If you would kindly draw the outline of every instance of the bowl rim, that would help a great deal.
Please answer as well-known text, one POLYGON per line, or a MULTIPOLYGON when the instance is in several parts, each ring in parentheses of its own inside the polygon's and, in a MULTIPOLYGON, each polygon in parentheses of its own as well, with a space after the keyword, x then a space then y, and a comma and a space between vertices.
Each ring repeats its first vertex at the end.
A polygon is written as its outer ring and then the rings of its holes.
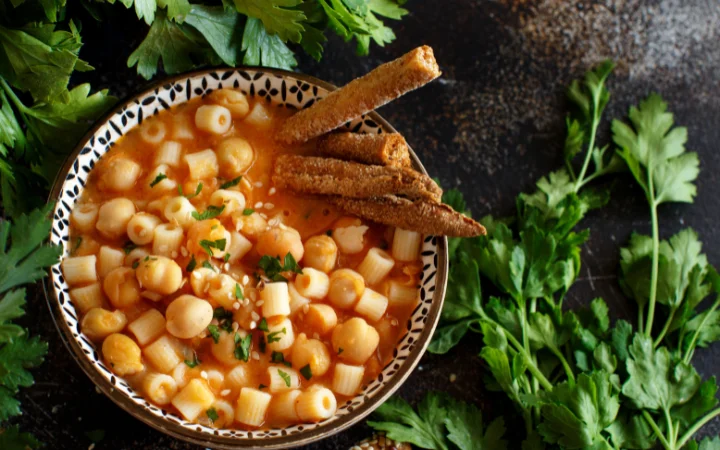
MULTIPOLYGON (((446 236, 438 236, 436 241, 438 259, 435 286, 429 311, 420 338, 405 362, 394 375, 392 381, 383 386, 378 392, 351 413, 335 421, 326 428, 320 427, 298 433, 281 436, 243 439, 221 436, 184 427, 179 424, 158 417, 141 408, 125 395, 117 392, 113 387, 97 370, 72 336, 72 331, 62 318, 61 306, 52 283, 51 268, 43 282, 43 289, 53 322, 65 346, 83 371, 101 392, 118 406, 133 417, 161 432, 183 441, 212 448, 225 449, 241 448, 284 449, 310 444, 343 431, 363 420, 400 388, 418 365, 428 346, 439 320, 446 293, 448 272, 448 242, 446 236)), ((48 202, 58 202, 66 176, 88 140, 115 115, 138 99, 150 94, 165 85, 215 72, 234 71, 248 71, 268 73, 284 78, 293 78, 325 89, 330 92, 338 88, 333 84, 303 73, 259 66, 245 66, 229 67, 224 66, 192 71, 164 78, 150 84, 144 90, 127 95, 92 126, 68 155, 56 176, 48 197, 48 202)), ((374 110, 366 115, 387 130, 396 133, 396 129, 374 110)), ((412 148, 408 145, 414 168, 427 175, 427 171, 412 148)), ((57 220, 52 216, 53 223, 57 220)))

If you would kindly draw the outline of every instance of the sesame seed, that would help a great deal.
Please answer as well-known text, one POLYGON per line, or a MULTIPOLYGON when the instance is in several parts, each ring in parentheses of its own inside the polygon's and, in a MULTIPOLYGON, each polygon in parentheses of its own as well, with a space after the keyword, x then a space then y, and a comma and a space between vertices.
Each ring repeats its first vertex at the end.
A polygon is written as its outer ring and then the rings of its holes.
POLYGON ((319 339, 320 335, 319 337, 319 334, 316 332, 313 333, 313 338, 315 339, 319 339))
POLYGON ((254 186, 259 188, 263 186, 263 185, 262 181, 258 181, 254 183, 254 186))
POLYGON ((264 303, 264 301, 262 300, 260 300, 256 302, 256 306, 259 307, 261 307, 264 303))
POLYGON ((233 331, 237 331, 239 328, 239 324, 238 322, 234 322, 233 321, 232 326, 233 331))
POLYGON ((166 245, 161 245, 158 250, 159 250, 160 253, 166 252, 168 250, 168 246, 166 245))
POLYGON ((193 271, 191 276, 196 279, 200 279, 201 277, 201 276, 200 272, 196 271, 193 271))
POLYGON ((255 321, 251 321, 250 325, 250 329, 252 330, 256 328, 257 326, 256 322, 255 321))
POLYGON ((251 291, 249 294, 249 295, 253 302, 254 301, 257 299, 257 295, 255 291, 251 291))
POLYGON ((259 209, 263 207, 263 203, 262 202, 258 202, 254 205, 255 207, 255 209, 259 209))
POLYGON ((272 209, 276 206, 272 203, 268 203, 270 202, 266 203, 265 203, 264 207, 266 208, 264 209, 272 209))
POLYGON ((267 220, 267 215, 263 213, 259 213, 260 217, 261 217, 266 220, 267 220))
POLYGON ((230 275, 233 279, 238 280, 239 280, 239 275, 235 273, 230 273, 230 275))
POLYGON ((303 306, 303 312, 306 313, 309 311, 309 306, 310 305, 306 304, 304 305, 303 306))
POLYGON ((251 316, 253 320, 258 321, 260 318, 260 316, 254 311, 252 311, 251 316))
POLYGON ((279 220, 276 218, 272 218, 268 223, 268 225, 273 226, 275 226, 279 224, 279 220))
POLYGON ((242 229, 244 224, 242 220, 238 220, 235 222, 235 226, 236 232, 240 232, 242 229))
POLYGON ((240 303, 236 301, 236 302, 233 303, 233 309, 235 310, 239 310, 240 306, 240 303))
POLYGON ((181 247, 180 250, 182 256, 185 257, 188 255, 188 252, 186 248, 185 247, 181 247))
POLYGON ((176 251, 172 251, 171 256, 174 259, 178 257, 178 252, 176 251))
POLYGON ((283 230, 287 230, 288 229, 287 226, 286 227, 283 223, 279 223, 279 228, 283 230))
POLYGON ((231 392, 231 390, 230 389, 226 389, 222 391, 221 391, 220 395, 222 396, 226 396, 230 394, 231 392))
POLYGON ((449 377, 449 381, 452 383, 454 383, 455 382, 457 378, 456 374, 452 373, 449 377))
POLYGON ((259 353, 257 351, 253 351, 252 354, 253 359, 258 360, 260 359, 259 353))
POLYGON ((276 193, 276 189, 277 188, 273 187, 269 189, 268 194, 269 195, 271 196, 275 194, 276 193))
POLYGON ((211 324, 214 325, 218 325, 219 323, 218 319, 214 318, 211 320, 211 324))
POLYGON ((230 269, 230 265, 229 263, 225 263, 223 267, 224 270, 227 271, 230 269))
POLYGON ((182 288, 187 282, 188 281, 187 278, 183 278, 183 279, 181 283, 180 288, 182 288))
POLYGON ((398 325, 398 321, 396 319, 392 319, 391 321, 391 325, 393 326, 397 326, 398 325))
POLYGON ((247 306, 251 303, 250 302, 249 298, 245 298, 244 303, 245 306, 247 306))
POLYGON ((205 379, 206 380, 208 379, 208 375, 206 371, 204 369, 200 374, 201 378, 205 379))
POLYGON ((249 277, 248 275, 244 275, 242 280, 242 284, 245 285, 247 285, 249 282, 249 277))
POLYGON ((205 284, 203 291, 204 293, 208 293, 210 287, 209 284, 205 284))

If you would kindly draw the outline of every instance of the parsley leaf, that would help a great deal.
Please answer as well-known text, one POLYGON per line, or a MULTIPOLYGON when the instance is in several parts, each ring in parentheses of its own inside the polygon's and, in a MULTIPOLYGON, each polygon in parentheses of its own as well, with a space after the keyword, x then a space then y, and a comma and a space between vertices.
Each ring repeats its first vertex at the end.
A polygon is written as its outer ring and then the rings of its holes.
POLYGON ((154 180, 150 183, 150 187, 152 188, 163 180, 168 178, 166 174, 162 173, 159 173, 154 180))
POLYGON ((233 0, 236 8, 240 13, 249 16, 248 23, 254 19, 262 22, 263 28, 273 35, 277 35, 280 41, 290 41, 298 43, 301 41, 301 34, 304 29, 302 23, 306 18, 305 14, 301 11, 296 9, 290 9, 301 4, 301 0, 233 0))
POLYGON ((178 183, 178 191, 179 195, 183 196, 189 199, 195 197, 199 195, 203 188, 203 183, 198 183, 196 190, 194 194, 187 194, 187 195, 183 193, 182 185, 178 183))
POLYGON ((291 379, 290 375, 282 370, 278 369, 278 374, 283 380, 286 386, 289 387, 291 386, 291 379))
POLYGON ((242 178, 242 176, 239 176, 235 178, 220 185, 220 189, 227 189, 234 186, 238 185, 242 178))
POLYGON ((273 351, 271 355, 271 361, 275 363, 278 363, 283 364, 288 367, 292 367, 292 364, 284 359, 284 356, 282 352, 273 351))
POLYGON ((199 245, 207 252, 209 256, 213 257, 213 249, 218 249, 216 250, 224 251, 227 243, 225 238, 213 241, 205 240, 204 239, 200 241, 199 245))
POLYGON ((242 41, 242 49, 245 53, 243 63, 247 65, 274 67, 289 70, 296 66, 297 62, 294 57, 293 52, 289 49, 278 35, 269 34, 259 19, 249 18, 245 25, 242 41))
POLYGON ((225 208, 224 204, 220 206, 210 205, 209 204, 205 212, 199 213, 195 211, 192 212, 192 217, 199 221, 202 220, 206 220, 214 218, 221 214, 225 208))
POLYGON ((312 374, 311 368, 309 364, 304 365, 299 371, 302 376, 307 380, 311 379, 313 375, 312 374))
POLYGON ((242 213, 244 216, 248 216, 253 214, 255 212, 254 209, 249 208, 245 208, 242 213))
POLYGON ((198 358, 197 354, 194 353, 193 355, 193 359, 191 360, 184 360, 184 362, 188 367, 193 368, 199 365, 201 362, 198 358))
POLYGON ((249 334, 242 339, 237 332, 234 337, 235 344, 235 348, 234 353, 236 359, 246 362, 249 360, 250 354, 250 349, 252 341, 252 336, 249 334))
POLYGON ((206 414, 209 419, 214 423, 215 421, 219 419, 219 416, 216 410, 216 409, 211 407, 211 408, 206 411, 206 414))
MULTIPOLYGON (((0 448, 11 450, 18 450, 37 449, 43 445, 30 434, 21 432, 20 431, 18 426, 9 426, 0 433, 0 448)), ((0 405, 2 402, 2 393, 0 393, 0 405)))
POLYGON ((220 334, 219 327, 216 325, 212 325, 212 324, 208 326, 208 330, 211 336, 211 337, 216 344, 219 342, 220 334))
POLYGON ((243 291, 238 283, 235 284, 234 292, 235 298, 239 300, 243 300, 244 298, 243 291))
POLYGON ((185 23, 193 27, 206 39, 208 43, 226 65, 235 66, 239 60, 240 47, 241 25, 240 17, 237 12, 225 8, 221 6, 210 6, 194 4, 185 18, 185 23))
POLYGON ((186 267, 186 271, 189 272, 191 272, 196 268, 197 262, 194 255, 192 255, 191 259, 186 267))
POLYGON ((273 281, 288 281, 282 274, 284 272, 291 272, 299 274, 302 274, 302 270, 290 252, 285 257, 283 263, 281 264, 280 258, 267 255, 262 256, 258 263, 258 267, 264 271, 266 276, 273 281))
POLYGON ((283 338, 278 336, 283 335, 287 333, 286 328, 282 328, 284 329, 278 331, 272 332, 267 335, 267 343, 271 343, 278 342, 283 338))
POLYGON ((0 351, 0 421, 5 421, 10 417, 20 413, 19 404, 11 398, 17 393, 19 388, 32 386, 34 381, 28 370, 38 366, 42 363, 48 348, 47 343, 40 341, 38 337, 29 338, 24 334, 1 346, 0 351))
POLYGON ((266 319, 266 318, 262 317, 258 324, 258 330, 265 331, 263 332, 267 332, 269 331, 268 326, 266 319))

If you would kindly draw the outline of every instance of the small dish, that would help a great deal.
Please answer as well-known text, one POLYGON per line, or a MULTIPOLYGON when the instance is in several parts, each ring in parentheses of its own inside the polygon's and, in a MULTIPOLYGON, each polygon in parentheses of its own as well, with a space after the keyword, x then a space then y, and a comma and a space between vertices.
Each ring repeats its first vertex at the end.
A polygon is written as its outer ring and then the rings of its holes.
MULTIPOLYGON (((56 325, 64 342, 77 362, 100 390, 133 416, 164 433, 203 446, 223 449, 244 448, 284 449, 312 443, 350 427, 368 415, 398 389, 418 363, 429 343, 440 316, 446 287, 448 267, 447 241, 444 237, 426 236, 421 249, 423 266, 420 287, 420 300, 393 352, 393 359, 375 380, 364 387, 358 395, 338 407, 336 416, 322 422, 251 431, 232 429, 217 429, 186 421, 173 413, 149 403, 126 382, 108 369, 99 354, 97 346, 81 334, 77 312, 69 299, 69 288, 63 277, 59 264, 54 265, 45 284, 46 297, 56 325)), ((110 149, 119 138, 150 116, 221 88, 241 89, 246 95, 263 98, 269 103, 293 109, 306 108, 336 88, 332 85, 306 75, 265 68, 239 68, 201 71, 168 79, 124 102, 92 128, 69 157, 57 176, 49 198, 56 202, 50 237, 51 243, 62 246, 65 254, 69 251, 69 216, 95 163, 110 149)), ((347 124, 346 128, 355 132, 370 133, 395 132, 394 128, 376 113, 372 112, 347 124)), ((414 167, 425 174, 425 169, 411 149, 414 167)))

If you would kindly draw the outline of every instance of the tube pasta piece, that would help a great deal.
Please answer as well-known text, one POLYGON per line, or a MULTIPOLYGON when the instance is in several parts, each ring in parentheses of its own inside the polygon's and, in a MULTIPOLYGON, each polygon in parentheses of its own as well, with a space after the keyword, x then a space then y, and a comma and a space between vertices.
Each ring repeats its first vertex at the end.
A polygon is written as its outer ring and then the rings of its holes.
POLYGON ((318 140, 317 149, 320 156, 358 162, 366 164, 401 167, 411 167, 411 161, 408 147, 404 138, 398 133, 366 134, 347 132, 339 132, 324 136, 318 140))
POLYGON ((471 237, 486 234, 485 227, 470 218, 455 211, 450 207, 444 204, 424 201, 412 201, 394 196, 386 196, 381 198, 367 199, 335 198, 330 201, 347 213, 380 223, 418 232, 427 235, 443 235, 457 237, 471 237))
POLYGON ((299 156, 295 155, 282 155, 277 158, 274 168, 273 181, 277 187, 291 190, 299 193, 337 195, 348 198, 367 198, 392 194, 405 196, 414 199, 424 199, 439 202, 443 192, 432 179, 409 168, 374 166, 328 158, 299 156))
POLYGON ((341 126, 348 121, 360 116, 381 106, 408 92, 418 88, 439 77, 441 73, 433 55, 433 50, 426 45, 415 49, 395 60, 380 66, 364 76, 331 93, 327 97, 308 108, 300 111, 286 120, 277 136, 279 141, 289 144, 302 143, 326 133, 341 126))

